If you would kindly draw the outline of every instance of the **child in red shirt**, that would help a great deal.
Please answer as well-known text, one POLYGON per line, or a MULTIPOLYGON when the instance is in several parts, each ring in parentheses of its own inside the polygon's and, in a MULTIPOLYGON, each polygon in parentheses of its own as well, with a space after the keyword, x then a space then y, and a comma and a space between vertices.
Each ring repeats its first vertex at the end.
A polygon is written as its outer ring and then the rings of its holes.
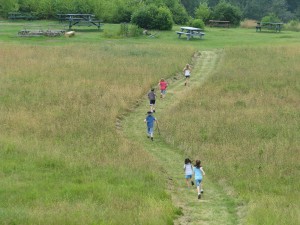
POLYGON ((165 97, 167 86, 168 88, 168 84, 162 77, 160 81, 158 84, 160 88, 160 97, 163 98, 165 97))

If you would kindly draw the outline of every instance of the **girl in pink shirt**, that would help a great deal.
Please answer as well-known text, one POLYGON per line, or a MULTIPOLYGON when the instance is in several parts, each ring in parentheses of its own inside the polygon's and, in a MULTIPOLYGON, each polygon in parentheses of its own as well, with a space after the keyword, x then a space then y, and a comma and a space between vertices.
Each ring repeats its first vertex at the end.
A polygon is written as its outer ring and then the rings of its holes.
POLYGON ((168 84, 162 77, 161 79, 158 85, 159 85, 160 89, 160 97, 163 98, 165 97, 167 86, 168 88, 168 84))

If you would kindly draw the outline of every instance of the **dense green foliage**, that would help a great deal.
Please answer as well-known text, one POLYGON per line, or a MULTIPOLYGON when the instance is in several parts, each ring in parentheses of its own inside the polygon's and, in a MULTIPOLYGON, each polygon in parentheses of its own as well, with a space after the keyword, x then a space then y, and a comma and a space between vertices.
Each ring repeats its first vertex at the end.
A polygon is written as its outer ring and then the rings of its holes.
POLYGON ((207 23, 211 17, 211 13, 212 13, 211 9, 208 7, 207 3, 202 3, 204 4, 200 4, 198 8, 196 9, 195 14, 195 18, 203 20, 206 24, 207 23))
POLYGON ((242 18, 242 13, 238 7, 231 5, 231 4, 221 0, 219 4, 217 4, 212 13, 212 19, 217 20, 230 21, 230 22, 233 26, 237 26, 239 25, 242 18))
POLYGON ((157 6, 153 4, 141 8, 135 12, 132 16, 132 18, 131 22, 137 25, 142 28, 147 29, 169 30, 171 30, 173 24, 172 15, 169 9, 165 7, 157 7, 157 6))
MULTIPOLYGON (((183 0, 179 1, 175 0, 107 0, 25 0, 0 0, 0 16, 6 18, 9 12, 14 11, 29 12, 40 19, 54 19, 58 13, 92 13, 105 22, 115 23, 130 22, 132 14, 146 6, 153 4, 159 7, 167 7, 171 12, 173 21, 177 24, 185 24, 189 20, 188 16, 195 17, 203 20, 206 22, 209 18, 206 10, 200 6, 207 5, 209 11, 216 11, 216 7, 224 0, 183 0)), ((281 21, 286 22, 292 19, 300 19, 300 2, 296 0, 226 0, 226 3, 235 8, 234 12, 240 10, 242 18, 261 20, 261 18, 273 12, 281 21)), ((233 24, 237 24, 236 19, 233 19, 233 24)))
POLYGON ((280 22, 280 19, 274 14, 270 14, 262 18, 261 22, 280 22))
POLYGON ((194 19, 196 20, 192 20, 190 25, 193 27, 204 29, 205 25, 203 21, 204 20, 198 19, 194 19))

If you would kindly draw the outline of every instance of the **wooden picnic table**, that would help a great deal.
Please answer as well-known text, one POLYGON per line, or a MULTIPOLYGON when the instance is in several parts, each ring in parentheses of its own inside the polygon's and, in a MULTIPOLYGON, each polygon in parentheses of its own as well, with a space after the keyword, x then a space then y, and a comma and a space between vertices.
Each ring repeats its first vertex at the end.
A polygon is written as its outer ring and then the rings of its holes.
POLYGON ((176 31, 177 35, 178 33, 178 38, 182 37, 180 36, 182 35, 186 35, 188 41, 189 40, 191 39, 189 38, 199 37, 201 40, 205 34, 202 29, 193 27, 181 27, 181 31, 176 31))
POLYGON ((21 19, 28 20, 33 20, 34 18, 34 16, 30 13, 14 12, 9 12, 8 15, 8 19, 13 20, 21 19))
POLYGON ((214 20, 209 20, 209 26, 212 27, 225 27, 229 28, 230 22, 230 21, 214 20))
POLYGON ((283 23, 273 22, 257 22, 256 31, 257 33, 257 31, 261 31, 262 28, 267 28, 269 30, 274 30, 276 32, 280 32, 282 27, 283 23))
POLYGON ((75 25, 84 25, 91 26, 93 25, 98 27, 99 30, 103 24, 100 23, 103 21, 99 20, 95 20, 95 15, 91 14, 57 14, 59 21, 62 22, 67 21, 69 24, 69 29, 70 29, 75 25))

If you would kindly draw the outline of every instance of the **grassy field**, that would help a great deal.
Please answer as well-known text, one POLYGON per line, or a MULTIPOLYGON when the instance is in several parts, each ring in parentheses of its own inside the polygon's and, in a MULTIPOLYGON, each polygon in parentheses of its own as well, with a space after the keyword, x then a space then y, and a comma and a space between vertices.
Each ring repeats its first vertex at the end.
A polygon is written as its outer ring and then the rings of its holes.
MULTIPOLYGON (((234 189, 233 195, 249 204, 248 224, 296 224, 299 220, 299 180, 299 79, 299 33, 290 32, 274 33, 258 33, 250 29, 207 29, 205 39, 188 41, 176 37, 177 26, 171 32, 160 32, 157 38, 121 38, 116 36, 120 25, 104 25, 104 32, 78 30, 73 38, 48 38, 44 37, 22 38, 15 36, 28 22, 9 23, 1 21, 0 26, 0 126, 0 224, 171 224, 178 212, 166 191, 166 182, 161 175, 159 160, 147 152, 141 144, 125 139, 116 128, 116 120, 136 106, 138 100, 162 77, 171 77, 179 73, 195 51, 225 48, 225 56, 211 79, 202 87, 193 91, 180 103, 162 115, 163 135, 169 142, 180 147, 184 153, 194 157, 201 155, 209 173, 213 174, 215 182, 234 189), (114 38, 105 38, 105 32, 113 34, 114 38), (183 125, 178 130, 178 123, 183 125), (175 120, 179 123, 167 122, 175 120)), ((54 22, 41 21, 36 24, 45 27, 54 22)))
POLYGON ((246 224, 299 224, 299 203, 300 189, 299 174, 300 114, 300 85, 299 81, 300 71, 300 46, 290 47, 280 46, 282 47, 270 47, 227 49, 222 62, 213 75, 202 87, 190 90, 186 96, 182 96, 181 103, 169 108, 162 116, 160 126, 166 140, 174 146, 180 146, 188 157, 203 159, 207 173, 213 175, 213 179, 229 191, 230 195, 247 202, 248 212, 246 224))

